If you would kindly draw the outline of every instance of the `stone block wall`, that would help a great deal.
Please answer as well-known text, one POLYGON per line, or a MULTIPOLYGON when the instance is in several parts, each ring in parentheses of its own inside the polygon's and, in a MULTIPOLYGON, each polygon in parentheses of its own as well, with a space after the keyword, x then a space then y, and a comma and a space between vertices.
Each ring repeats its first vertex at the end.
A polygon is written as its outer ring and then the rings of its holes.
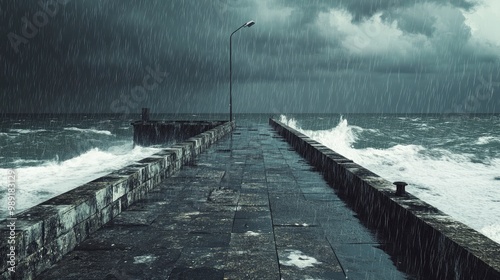
POLYGON ((15 226, 14 246, 7 242, 12 230, 5 226, 9 224, 9 220, 2 221, 0 250, 1 260, 0 267, 1 275, 0 279, 32 279, 58 261, 92 233, 111 220, 130 205, 142 198, 165 178, 178 171, 183 165, 192 161, 195 156, 232 131, 234 124, 227 122, 214 128, 163 150, 149 157, 76 188, 42 203, 14 216, 15 226), (8 255, 11 251, 11 245, 15 250, 15 273, 9 272, 8 255))
POLYGON ((183 140, 194 136, 218 126, 225 122, 221 121, 157 121, 150 120, 146 121, 137 121, 132 123, 134 132, 133 138, 135 143, 142 146, 147 146, 159 144, 165 144, 172 143, 176 141, 183 140))

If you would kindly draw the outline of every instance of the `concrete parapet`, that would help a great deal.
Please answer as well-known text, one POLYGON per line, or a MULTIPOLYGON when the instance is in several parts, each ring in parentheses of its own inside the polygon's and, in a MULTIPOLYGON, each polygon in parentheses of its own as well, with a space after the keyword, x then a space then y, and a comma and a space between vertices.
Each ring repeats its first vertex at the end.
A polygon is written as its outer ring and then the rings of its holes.
POLYGON ((134 143, 144 146, 159 144, 167 144, 176 142, 180 140, 184 140, 214 128, 224 123, 223 121, 164 121, 142 120, 132 123, 134 130, 134 143))
POLYGON ((420 276, 421 279, 500 279, 500 245, 462 223, 458 222, 434 207, 407 193, 397 197, 395 188, 392 183, 388 181, 297 131, 276 120, 270 119, 270 125, 289 142, 291 146, 323 173, 328 182, 344 197, 367 224, 381 234, 390 242, 387 249, 397 256, 398 260, 405 263, 409 270, 420 276))
MULTIPOLYGON (((140 161, 92 181, 26 210, 14 216, 14 220, 5 220, 0 223, 7 226, 11 221, 15 221, 15 235, 12 239, 16 243, 8 244, 7 238, 3 238, 0 247, 0 253, 2 261, 0 265, 0 279, 32 279, 58 261, 92 233, 111 220, 130 205, 144 197, 146 193, 152 189, 165 178, 170 176, 208 147, 233 130, 235 123, 227 122, 214 127, 210 130, 189 138, 140 161), (11 245, 15 252, 15 273, 10 272, 7 255, 12 251, 11 245)), ((9 237, 11 230, 7 227, 3 226, 1 230, 2 237, 9 237)))

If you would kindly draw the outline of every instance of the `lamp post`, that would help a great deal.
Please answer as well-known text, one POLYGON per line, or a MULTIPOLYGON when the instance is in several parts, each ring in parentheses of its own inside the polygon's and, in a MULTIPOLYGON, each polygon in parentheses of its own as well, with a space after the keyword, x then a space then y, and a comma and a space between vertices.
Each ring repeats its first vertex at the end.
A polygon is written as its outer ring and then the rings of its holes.
POLYGON ((230 117, 229 121, 233 121, 232 112, 232 38, 233 34, 240 30, 241 28, 246 27, 250 27, 254 25, 256 23, 252 20, 248 22, 247 22, 231 33, 230 38, 230 94, 229 99, 230 117))

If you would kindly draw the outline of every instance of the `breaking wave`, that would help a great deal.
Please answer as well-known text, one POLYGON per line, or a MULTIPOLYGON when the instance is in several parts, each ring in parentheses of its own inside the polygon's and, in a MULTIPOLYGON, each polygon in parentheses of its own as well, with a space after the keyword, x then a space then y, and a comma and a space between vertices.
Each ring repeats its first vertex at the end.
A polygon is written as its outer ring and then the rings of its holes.
MULTIPOLYGON (((500 158, 492 158, 485 162, 476 162, 473 154, 453 152, 447 149, 413 144, 403 144, 395 143, 387 148, 353 148, 354 144, 359 140, 361 136, 366 137, 370 134, 363 134, 366 129, 358 126, 350 125, 346 118, 341 117, 336 126, 326 130, 306 130, 301 128, 296 119, 286 117, 282 115, 280 121, 297 130, 390 181, 406 181, 409 185, 406 189, 416 196, 434 206, 458 220, 481 232, 500 244, 500 217, 498 217, 500 197, 500 167, 500 158)), ((499 139, 486 136, 478 139, 475 144, 482 145, 499 139)), ((444 144, 451 139, 442 139, 444 144)), ((392 143, 393 139, 388 138, 392 143)))
MULTIPOLYGON (((57 156, 54 160, 38 161, 38 165, 34 166, 17 168, 17 183, 18 189, 16 194, 17 202, 16 207, 18 211, 31 207, 60 194, 121 168, 131 164, 136 161, 149 156, 159 151, 161 148, 134 146, 132 142, 123 145, 114 146, 107 150, 103 150, 96 148, 91 149, 73 158, 63 161, 58 161, 57 156)), ((0 169, 0 174, 6 178, 8 169, 0 169)), ((0 220, 5 217, 6 213, 0 212, 0 220)), ((6 186, 2 186, 1 189, 6 189, 6 186)))
POLYGON ((112 136, 113 135, 110 131, 106 130, 87 129, 85 129, 74 127, 70 127, 68 128, 64 128, 64 130, 68 131, 72 131, 86 133, 92 133, 106 135, 112 136))

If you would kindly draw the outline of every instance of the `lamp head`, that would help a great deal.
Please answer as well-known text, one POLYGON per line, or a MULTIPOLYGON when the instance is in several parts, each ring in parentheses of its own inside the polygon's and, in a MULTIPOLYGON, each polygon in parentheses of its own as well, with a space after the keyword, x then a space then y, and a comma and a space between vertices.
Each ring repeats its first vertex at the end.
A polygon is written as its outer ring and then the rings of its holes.
POLYGON ((255 23, 256 22, 252 20, 244 24, 245 27, 250 27, 254 25, 255 23))

